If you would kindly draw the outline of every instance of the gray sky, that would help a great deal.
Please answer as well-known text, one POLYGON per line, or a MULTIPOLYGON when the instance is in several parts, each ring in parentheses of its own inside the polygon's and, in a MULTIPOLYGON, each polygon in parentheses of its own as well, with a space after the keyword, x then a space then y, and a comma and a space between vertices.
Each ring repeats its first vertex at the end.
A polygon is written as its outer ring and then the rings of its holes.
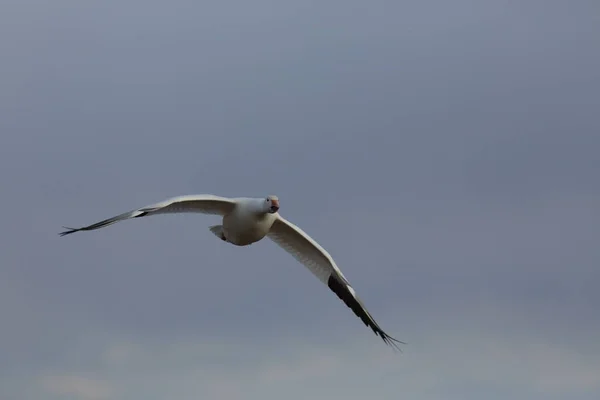
POLYGON ((446 399, 597 399, 600 394, 600 267, 600 156, 600 6, 597 1, 303 1, 75 1, 7 0, 0 5, 0 181, 3 195, 0 264, 0 399, 132 400, 220 398, 235 399, 446 399), (268 240, 244 249, 221 243, 207 229, 219 219, 207 216, 161 216, 127 222, 93 232, 58 238, 62 225, 80 226, 179 194, 210 193, 228 196, 279 195, 283 213, 329 250, 383 329, 407 344, 402 355, 393 353, 333 294, 289 255, 268 240))

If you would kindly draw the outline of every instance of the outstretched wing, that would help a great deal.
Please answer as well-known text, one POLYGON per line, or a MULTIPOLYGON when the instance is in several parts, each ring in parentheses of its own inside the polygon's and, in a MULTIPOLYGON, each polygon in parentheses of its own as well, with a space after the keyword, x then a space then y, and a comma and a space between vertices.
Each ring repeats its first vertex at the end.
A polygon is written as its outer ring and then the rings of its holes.
POLYGON ((405 343, 393 338, 383 331, 370 314, 328 252, 299 227, 279 215, 269 232, 268 237, 290 254, 307 268, 320 280, 325 284, 362 320, 364 324, 372 329, 374 333, 382 338, 386 344, 392 345, 397 348, 396 343, 405 343))
POLYGON ((59 233, 63 236, 80 231, 88 231, 98 229, 124 220, 157 214, 176 213, 198 213, 220 215, 224 215, 232 211, 236 204, 235 200, 228 198, 206 194, 200 194, 198 195, 186 195, 171 198, 155 204, 121 214, 81 228, 69 228, 65 227, 66 231, 59 233))

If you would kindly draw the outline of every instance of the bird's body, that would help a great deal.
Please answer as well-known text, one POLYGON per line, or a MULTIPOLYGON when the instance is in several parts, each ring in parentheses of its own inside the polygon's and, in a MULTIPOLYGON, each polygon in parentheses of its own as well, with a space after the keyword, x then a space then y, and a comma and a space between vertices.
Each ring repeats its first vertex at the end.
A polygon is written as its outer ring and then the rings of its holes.
POLYGON ((249 205, 253 204, 253 199, 244 199, 248 206, 244 207, 235 207, 232 212, 223 216, 222 221, 222 231, 223 235, 222 239, 232 244, 239 246, 246 246, 259 241, 265 237, 269 232, 277 217, 276 213, 255 213, 249 205))
POLYGON ((205 194, 206 195, 189 195, 176 197, 113 217, 82 228, 68 228, 59 234, 62 236, 81 231, 95 230, 123 220, 159 214, 195 212, 222 216, 222 225, 209 226, 210 231, 221 240, 236 246, 247 246, 268 237, 290 254, 307 268, 322 282, 326 285, 369 327, 388 344, 396 346, 394 342, 403 343, 387 335, 378 325, 366 309, 350 284, 327 251, 297 226, 283 218, 279 213, 279 200, 276 195, 263 198, 229 198, 205 194))

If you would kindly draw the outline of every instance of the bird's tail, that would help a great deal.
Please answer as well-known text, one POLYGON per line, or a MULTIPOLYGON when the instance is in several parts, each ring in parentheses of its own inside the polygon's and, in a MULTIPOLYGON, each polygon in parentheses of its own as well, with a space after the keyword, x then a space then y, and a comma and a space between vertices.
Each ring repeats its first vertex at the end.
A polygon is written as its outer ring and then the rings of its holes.
POLYGON ((222 225, 212 225, 214 226, 210 226, 209 229, 212 233, 220 239, 223 240, 225 240, 223 229, 222 225))

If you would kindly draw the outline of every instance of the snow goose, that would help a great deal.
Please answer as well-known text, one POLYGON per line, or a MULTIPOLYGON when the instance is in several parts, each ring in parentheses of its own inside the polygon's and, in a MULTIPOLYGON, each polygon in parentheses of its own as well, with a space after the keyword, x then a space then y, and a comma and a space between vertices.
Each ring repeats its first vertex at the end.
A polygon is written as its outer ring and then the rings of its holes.
POLYGON ((239 246, 246 246, 259 241, 267 236, 307 268, 322 282, 330 288, 363 322, 367 326, 387 344, 399 349, 396 343, 406 344, 385 333, 367 310, 346 278, 328 252, 299 227, 282 217, 278 212, 280 206, 278 197, 273 195, 262 198, 229 198, 206 194, 173 197, 164 201, 121 214, 81 228, 68 228, 59 234, 63 236, 80 231, 89 231, 101 228, 123 220, 161 214, 176 213, 198 213, 218 215, 222 216, 222 224, 210 226, 209 230, 223 241, 239 246))

